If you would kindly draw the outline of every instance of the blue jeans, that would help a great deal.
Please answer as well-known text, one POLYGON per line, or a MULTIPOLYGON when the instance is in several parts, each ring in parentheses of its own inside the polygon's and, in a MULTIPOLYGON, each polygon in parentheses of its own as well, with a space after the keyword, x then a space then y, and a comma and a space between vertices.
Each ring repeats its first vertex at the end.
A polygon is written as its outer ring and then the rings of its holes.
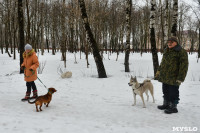
POLYGON ((180 99, 179 98, 179 86, 171 85, 170 85, 163 83, 162 87, 163 95, 164 99, 175 104, 178 104, 180 99))

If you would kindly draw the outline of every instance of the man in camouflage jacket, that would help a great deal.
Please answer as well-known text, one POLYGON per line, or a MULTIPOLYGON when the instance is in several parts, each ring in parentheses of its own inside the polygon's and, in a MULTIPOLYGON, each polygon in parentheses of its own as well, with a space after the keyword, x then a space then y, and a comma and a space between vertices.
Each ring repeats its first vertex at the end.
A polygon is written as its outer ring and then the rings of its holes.
POLYGON ((158 106, 158 109, 164 110, 165 108, 165 113, 169 114, 178 112, 177 107, 177 105, 180 99, 179 98, 179 86, 185 79, 188 69, 188 57, 187 53, 178 43, 178 41, 176 37, 172 37, 168 39, 168 46, 164 51, 163 57, 162 60, 155 77, 159 81, 163 83, 162 85, 163 95, 164 100, 163 105, 158 106))

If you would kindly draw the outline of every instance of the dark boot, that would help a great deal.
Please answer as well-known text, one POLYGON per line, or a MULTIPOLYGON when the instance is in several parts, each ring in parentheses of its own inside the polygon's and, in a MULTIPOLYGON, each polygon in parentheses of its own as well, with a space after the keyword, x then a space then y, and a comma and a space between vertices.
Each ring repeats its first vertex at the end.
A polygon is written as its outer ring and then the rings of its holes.
POLYGON ((30 92, 26 92, 26 94, 24 98, 20 100, 24 101, 28 101, 26 100, 30 99, 30 95, 31 93, 30 92))
POLYGON ((169 102, 165 99, 164 98, 163 105, 161 105, 157 106, 158 109, 163 110, 169 108, 169 102))
POLYGON ((34 90, 33 92, 33 96, 29 99, 36 99, 38 97, 37 90, 34 90))
POLYGON ((177 108, 177 104, 171 103, 170 101, 169 106, 169 108, 164 111, 166 114, 177 113, 178 112, 177 108))

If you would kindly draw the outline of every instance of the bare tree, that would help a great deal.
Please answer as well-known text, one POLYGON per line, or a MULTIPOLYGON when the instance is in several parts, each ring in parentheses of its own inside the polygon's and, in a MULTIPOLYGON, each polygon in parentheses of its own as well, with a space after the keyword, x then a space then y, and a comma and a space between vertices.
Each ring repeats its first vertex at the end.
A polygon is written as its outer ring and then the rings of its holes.
POLYGON ((178 0, 173 0, 173 13, 172 24, 172 28, 171 32, 173 36, 177 36, 177 26, 178 12, 178 0))
POLYGON ((97 68, 99 78, 105 78, 107 77, 103 62, 101 57, 99 51, 97 44, 94 38, 89 24, 87 15, 86 11, 85 4, 84 0, 78 0, 81 11, 82 19, 84 24, 86 35, 87 33, 87 38, 91 47, 93 51, 93 54, 94 58, 97 68))
MULTIPOLYGON (((87 37, 84 28, 85 27, 80 16, 80 9, 78 6, 78 1, 69 0, 65 2, 66 10, 63 6, 63 0, 25 0, 23 1, 24 36, 25 43, 30 43, 36 51, 51 47, 52 49, 52 54, 54 54, 57 50, 73 52, 80 50, 80 58, 83 51, 87 58, 92 49, 87 42, 87 37), (46 37, 46 46, 43 45, 44 37, 46 37)), ((130 42, 133 47, 133 52, 147 52, 151 47, 149 26, 150 28, 150 0, 143 0, 146 2, 145 6, 139 6, 135 4, 132 5, 131 15, 130 38, 129 35, 129 31, 127 27, 126 15, 124 10, 127 8, 127 2, 118 0, 91 0, 84 0, 87 8, 88 21, 98 48, 102 59, 105 58, 103 53, 105 52, 109 59, 112 52, 117 52, 117 59, 120 52, 126 52, 127 56, 130 51, 130 42), (131 40, 125 44, 124 40, 126 36, 126 40, 131 40)), ((189 5, 183 7, 179 6, 180 11, 178 20, 174 21, 173 17, 177 16, 172 12, 177 12, 177 8, 175 8, 175 0, 156 0, 160 2, 155 15, 156 22, 154 28, 156 44, 157 49, 159 48, 164 49, 167 40, 171 33, 173 25, 178 22, 176 29, 176 35, 183 44, 185 44, 184 31, 189 21, 188 16, 186 12, 189 5)), ((12 55, 13 49, 18 48, 21 44, 19 41, 18 22, 14 21, 17 19, 17 6, 18 0, 4 0, 0 2, 0 42, 1 52, 5 51, 8 54, 12 55)), ((199 16, 199 7, 198 10, 193 6, 197 19, 199 16)), ((125 57, 124 62, 124 65, 129 63, 125 63, 129 59, 125 57)), ((199 26, 195 24, 195 29, 199 30, 199 26)), ((196 48, 196 42, 194 42, 194 48, 196 48)), ((197 22, 195 18, 193 22, 197 22)))
POLYGON ((27 14, 27 32, 26 39, 26 43, 30 43, 30 23, 29 10, 29 0, 26 0, 26 4, 27 14))
POLYGON ((4 23, 3 21, 5 20, 3 20, 4 16, 3 5, 2 1, 1 3, 0 1, 0 20, 1 18, 0 25, 1 25, 0 28, 0 42, 1 52, 3 55, 3 46, 4 48, 3 43, 4 40, 3 37, 4 23))
POLYGON ((169 30, 169 23, 168 25, 169 19, 168 21, 169 15, 169 4, 168 0, 165 1, 166 4, 164 18, 164 43, 165 45, 169 37, 168 28, 169 30))
POLYGON ((177 36, 179 40, 179 44, 182 45, 183 49, 185 47, 187 38, 185 37, 184 36, 184 30, 186 26, 186 22, 191 20, 189 18, 186 14, 188 14, 189 9, 189 5, 188 7, 185 3, 181 3, 183 4, 180 4, 179 11, 180 9, 179 14, 178 25, 178 29, 177 36))
POLYGON ((198 6, 198 12, 195 13, 196 16, 198 21, 198 25, 199 35, 198 39, 199 38, 198 51, 198 60, 200 57, 200 16, 199 18, 200 14, 200 11, 199 13, 200 9, 200 0, 197 0, 198 6))
POLYGON ((44 14, 44 2, 42 2, 40 7, 42 8, 40 9, 41 11, 40 15, 41 13, 40 21, 41 25, 40 23, 41 27, 41 31, 40 34, 41 32, 40 37, 41 51, 41 55, 45 54, 44 53, 44 16, 43 18, 44 14))
POLYGON ((198 56, 197 63, 200 57, 200 16, 199 18, 200 14, 200 0, 194 0, 194 3, 195 1, 198 5, 197 9, 194 9, 191 5, 190 7, 195 15, 198 22, 197 26, 199 31, 199 35, 198 40, 199 38, 198 45, 198 56))
POLYGON ((16 9, 17 5, 16 7, 17 3, 17 1, 13 1, 13 6, 14 6, 11 17, 12 21, 11 24, 13 25, 11 26, 12 28, 11 27, 13 34, 12 40, 13 38, 13 49, 14 53, 12 54, 14 54, 13 59, 16 59, 16 54, 17 40, 18 39, 17 34, 18 25, 16 24, 19 24, 14 21, 18 19, 17 18, 16 12, 17 8, 16 9))
POLYGON ((131 27, 131 14, 132 4, 132 0, 126 0, 126 44, 125 59, 125 63, 124 61, 125 68, 125 72, 130 72, 129 65, 129 61, 130 47, 130 41, 131 27))
MULTIPOLYGON (((18 0, 18 17, 19 31, 19 40, 20 46, 19 44, 20 50, 20 67, 23 62, 23 58, 24 46, 24 26, 23 11, 23 5, 22 0, 18 0)), ((20 69, 20 73, 24 73, 24 71, 20 69)))
POLYGON ((64 62, 64 66, 66 69, 66 42, 65 27, 65 12, 66 14, 65 10, 66 8, 65 4, 65 0, 63 0, 63 4, 62 7, 63 5, 62 10, 61 22, 62 32, 62 38, 61 47, 62 55, 62 59, 64 62))
POLYGON ((156 46, 155 31, 155 27, 154 29, 155 23, 155 16, 156 6, 156 2, 155 0, 151 0, 151 8, 150 23, 150 39, 151 43, 152 57, 153 61, 154 75, 154 77, 156 73, 159 65, 157 51, 156 46))

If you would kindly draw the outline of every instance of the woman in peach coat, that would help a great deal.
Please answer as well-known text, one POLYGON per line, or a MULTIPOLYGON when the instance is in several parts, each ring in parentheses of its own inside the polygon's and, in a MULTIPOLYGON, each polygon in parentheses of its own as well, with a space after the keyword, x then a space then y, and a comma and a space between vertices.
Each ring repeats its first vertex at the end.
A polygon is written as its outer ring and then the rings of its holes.
POLYGON ((25 97, 21 100, 24 101, 25 101, 29 99, 36 98, 38 97, 37 90, 36 86, 34 82, 37 78, 37 69, 39 65, 38 58, 36 55, 35 51, 34 50, 30 44, 26 44, 25 47, 25 53, 24 51, 23 56, 24 60, 22 66, 21 64, 21 69, 24 69, 24 79, 26 82, 27 89, 25 97), (31 87, 33 91, 33 95, 34 96, 30 97, 31 91, 31 87))

